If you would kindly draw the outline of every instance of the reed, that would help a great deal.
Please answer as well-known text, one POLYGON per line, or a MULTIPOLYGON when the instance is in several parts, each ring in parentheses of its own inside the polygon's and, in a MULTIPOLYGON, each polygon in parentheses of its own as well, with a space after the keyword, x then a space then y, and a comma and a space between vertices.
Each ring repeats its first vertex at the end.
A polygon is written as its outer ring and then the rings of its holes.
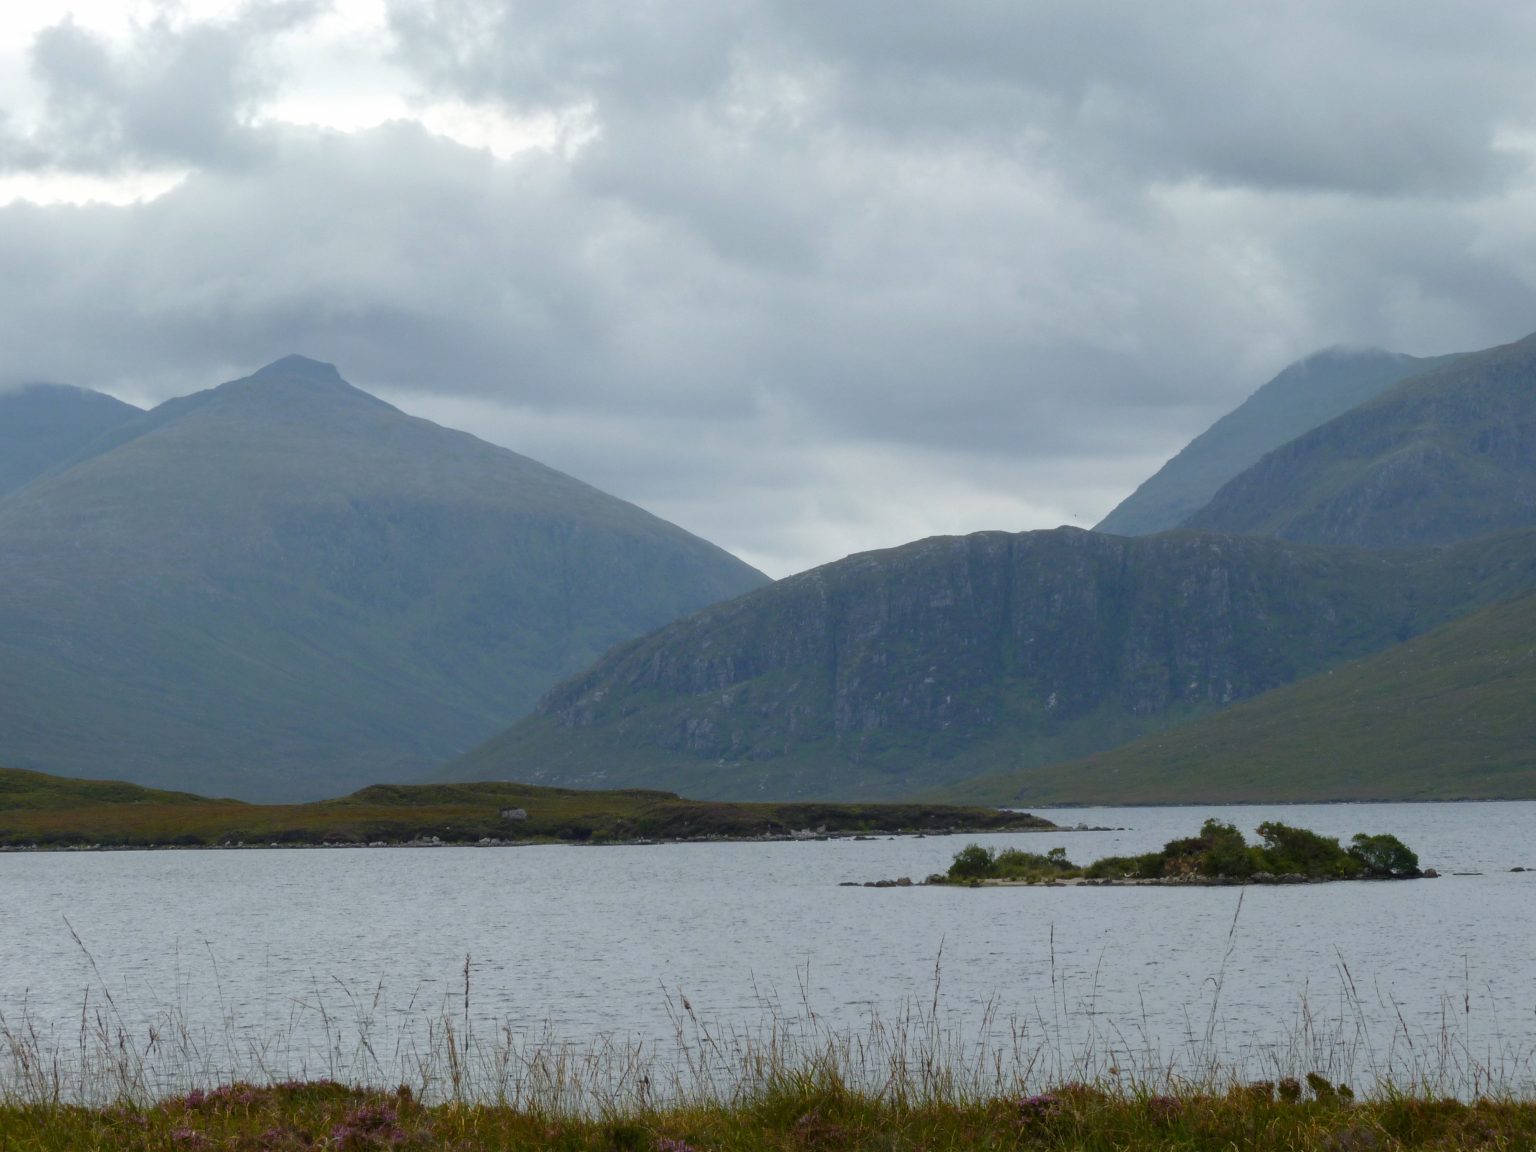
POLYGON ((666 1041, 646 1041, 617 1033, 582 1039, 565 1038, 551 1024, 486 1023, 473 1009, 472 965, 466 956, 460 989, 449 1002, 410 1016, 389 1011, 383 982, 357 990, 339 980, 319 981, 294 1000, 288 1019, 253 1026, 222 1005, 218 1026, 195 1026, 185 1008, 126 1011, 99 977, 70 1021, 44 1020, 25 1002, 0 1017, 0 1102, 51 1107, 147 1104, 225 1085, 330 1082, 378 1088, 408 1087, 414 1099, 430 1104, 488 1105, 569 1117, 626 1114, 655 1107, 731 1107, 812 1084, 831 1084, 894 1108, 958 1105, 1047 1094, 1065 1084, 1090 1085, 1118 1096, 1217 1094, 1254 1082, 1304 1081, 1308 1074, 1351 1087, 1360 1097, 1536 1098, 1536 1053, 1504 1045, 1478 1026, 1471 987, 1443 1003, 1437 1031, 1411 1029, 1400 1011, 1390 1036, 1374 1036, 1364 996, 1341 959, 1338 989, 1325 1005, 1303 996, 1290 1026, 1267 1042, 1232 1042, 1221 999, 1226 962, 1210 977, 1210 1002, 1190 1012, 1186 1033, 1175 1045, 1155 1039, 1144 1021, 1108 1021, 1096 1008, 1098 974, 1085 989, 1051 966, 1049 998, 1026 1015, 1003 1016, 996 1001, 961 1021, 942 1009, 943 954, 934 963, 931 994, 848 1026, 829 1023, 813 1009, 803 980, 798 1004, 759 996, 760 1017, 750 1025, 705 1019, 683 993, 660 991, 672 1032, 666 1041))
MULTIPOLYGON (((614 1034, 573 1041, 550 1025, 487 1024, 474 1010, 474 967, 466 956, 459 989, 434 1009, 407 1017, 390 1012, 383 982, 364 989, 321 979, 295 999, 288 1019, 252 1027, 221 1001, 219 1025, 199 1028, 183 1008, 127 1009, 99 975, 69 1022, 44 1019, 25 1002, 0 1017, 0 1148, 364 1149, 394 1147, 633 1149, 682 1152, 735 1148, 1311 1148, 1355 1152, 1404 1148, 1536 1148, 1536 1082, 1531 1053, 1508 1048, 1479 1028, 1471 984, 1443 1005, 1438 1031, 1412 1030, 1399 1011, 1391 1036, 1373 1036, 1366 996, 1341 958, 1337 989, 1326 1005, 1303 997, 1291 1027, 1267 1043, 1232 1043, 1222 1000, 1225 959, 1209 981, 1210 1002, 1191 1008, 1186 1035, 1173 1047, 1155 1041, 1145 1021, 1108 1021, 1095 1009, 1099 975, 1085 989, 1051 965, 1049 995, 1026 1016, 1003 1016, 995 1002, 962 1021, 945 1014, 942 948, 926 995, 851 1026, 830 1024, 812 1008, 806 971, 795 1004, 760 996, 761 1017, 750 1025, 711 1022, 680 991, 662 992, 672 1033, 664 1042, 614 1034)), ((1234 941, 1242 909, 1240 898, 1227 937, 1234 941)))

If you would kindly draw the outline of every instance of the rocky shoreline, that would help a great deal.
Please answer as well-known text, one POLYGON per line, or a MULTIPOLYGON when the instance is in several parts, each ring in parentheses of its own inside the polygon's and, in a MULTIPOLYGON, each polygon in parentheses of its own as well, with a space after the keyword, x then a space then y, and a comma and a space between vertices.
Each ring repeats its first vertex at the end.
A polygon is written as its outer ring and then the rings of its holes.
MULTIPOLYGON (((996 832, 1000 830, 956 827, 947 829, 881 831, 875 834, 840 830, 810 829, 749 835, 707 834, 673 837, 639 837, 631 839, 573 840, 556 837, 508 839, 489 837, 472 840, 445 839, 435 836, 405 840, 341 841, 286 841, 199 843, 109 843, 0 845, 0 854, 9 853, 153 851, 189 851, 308 850, 400 848, 508 848, 557 845, 599 847, 658 846, 672 844, 826 842, 836 840, 857 842, 906 838, 914 839, 996 832)), ((1067 833, 1114 830, 1080 824, 1074 827, 1006 828, 1009 834, 1067 833)))

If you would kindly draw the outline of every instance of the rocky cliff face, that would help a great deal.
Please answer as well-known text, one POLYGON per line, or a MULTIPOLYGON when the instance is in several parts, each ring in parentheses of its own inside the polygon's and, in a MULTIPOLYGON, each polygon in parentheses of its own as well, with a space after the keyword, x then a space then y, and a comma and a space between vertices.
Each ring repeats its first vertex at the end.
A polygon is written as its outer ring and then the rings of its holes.
POLYGON ((498 776, 574 784, 650 784, 707 796, 896 795, 985 771, 1040 763, 1116 744, 1143 732, 1257 693, 1338 660, 1384 647, 1444 616, 1445 600, 1412 564, 1384 557, 1190 533, 1135 540, 1062 529, 1024 534, 984 533, 851 557, 699 613, 616 651, 587 673, 552 690, 531 718, 451 767, 457 778, 498 776))
POLYGON ((1085 759, 968 781, 955 789, 955 800, 1009 807, 1069 803, 1160 803, 1164 804, 1536 798, 1536 594, 1527 593, 1466 614, 1440 627, 1369 656, 1278 688, 1257 698, 1085 759))

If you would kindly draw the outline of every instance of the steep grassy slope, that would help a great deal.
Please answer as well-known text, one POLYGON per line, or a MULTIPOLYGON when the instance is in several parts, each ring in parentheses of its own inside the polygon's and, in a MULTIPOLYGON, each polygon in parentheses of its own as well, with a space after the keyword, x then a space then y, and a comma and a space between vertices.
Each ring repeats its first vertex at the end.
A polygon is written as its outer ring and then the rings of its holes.
POLYGON ((140 410, 101 393, 62 385, 38 384, 0 393, 0 497, 17 489, 84 449, 100 436, 140 415, 140 410))
POLYGON ((1442 544, 1536 524, 1536 335, 1516 343, 1458 358, 1449 364, 1401 382, 1370 401, 1284 445, 1224 486, 1206 507, 1185 521, 1189 527, 1212 531, 1269 535, 1293 540, 1376 548, 1442 544))
POLYGON ((704 803, 654 791, 589 792, 502 783, 424 786, 374 785, 342 798, 298 805, 255 805, 145 789, 118 782, 68 780, 0 768, 0 847, 95 845, 118 846, 206 846, 229 844, 397 843, 434 838, 445 843, 475 843, 484 840, 611 842, 642 839, 781 836, 800 830, 850 832, 1033 830, 1054 827, 1049 822, 1024 814, 940 805, 785 805, 704 803))
POLYGON ((1295 362, 1191 442, 1095 527, 1099 531, 1124 535, 1144 535, 1174 528, 1207 504, 1222 486, 1274 449, 1365 402, 1399 381, 1454 361, 1458 357, 1417 358, 1380 349, 1329 348, 1295 362))
POLYGON ((449 779, 515 778, 583 786, 646 785, 717 797, 869 797, 902 795, 989 771, 1023 770, 1108 748, 1421 632, 1474 601, 1536 585, 1536 537, 1529 534, 1426 558, 1329 550, 1274 541, 1174 533, 1136 540, 1062 529, 1048 532, 941 538, 839 561, 697 614, 610 654, 592 670, 553 689, 530 717, 448 768, 449 779))
POLYGON ((697 608, 759 586, 766 578, 713 546, 636 508, 526 458, 402 413, 346 384, 329 365, 291 357, 243 380, 169 403, 118 428, 74 463, 0 500, 0 755, 15 765, 82 775, 123 775, 142 783, 253 798, 294 799, 332 794, 365 782, 416 777, 504 727, 559 678, 584 667, 607 648, 697 608))
POLYGON ((1084 760, 973 781, 945 792, 946 797, 973 803, 1203 803, 1207 802, 1536 798, 1536 594, 1484 608, 1417 638, 1236 705, 1232 708, 1084 760))

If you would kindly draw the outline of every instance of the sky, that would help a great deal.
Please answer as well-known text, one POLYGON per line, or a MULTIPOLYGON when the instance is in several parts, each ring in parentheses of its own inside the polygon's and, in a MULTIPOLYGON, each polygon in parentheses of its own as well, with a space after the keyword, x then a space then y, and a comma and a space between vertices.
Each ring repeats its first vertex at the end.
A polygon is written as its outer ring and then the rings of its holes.
POLYGON ((533 456, 677 522, 775 575, 933 534, 1093 524, 1191 438, 1291 361, 1337 342, 1428 354, 1500 344, 1536 330, 1536 8, 1515 2, 1135 0, 649 0, 596 4, 581 0, 84 0, 76 4, 4 5, 0 21, 0 383, 49 380, 94 387, 145 405, 243 375, 291 351, 335 363, 349 380, 410 411, 533 456))

